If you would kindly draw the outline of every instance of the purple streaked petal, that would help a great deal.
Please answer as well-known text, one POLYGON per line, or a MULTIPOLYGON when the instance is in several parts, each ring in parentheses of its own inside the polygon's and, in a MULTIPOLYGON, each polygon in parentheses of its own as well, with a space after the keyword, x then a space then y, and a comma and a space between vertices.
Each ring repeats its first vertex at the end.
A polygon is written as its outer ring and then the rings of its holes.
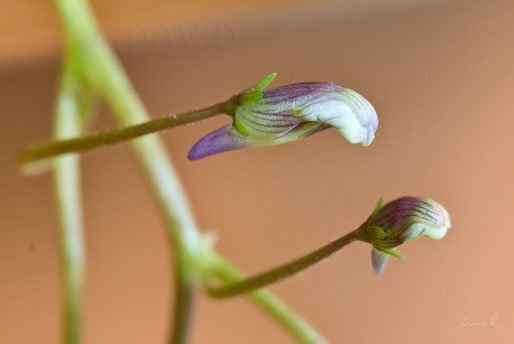
POLYGON ((277 88, 268 90, 263 92, 263 103, 266 103, 280 101, 314 95, 340 91, 342 87, 332 83, 324 82, 306 82, 302 83, 299 83, 282 86, 277 88))
POLYGON ((324 130, 331 127, 327 125, 319 122, 302 122, 293 128, 289 131, 281 135, 276 137, 276 144, 293 141, 305 138, 311 136, 324 130))
POLYGON ((289 131, 302 122, 294 116, 290 117, 279 117, 278 119, 276 113, 265 114, 267 113, 261 113, 257 114, 252 111, 248 111, 246 107, 241 107, 236 110, 236 118, 246 129, 250 136, 254 136, 264 140, 269 140, 273 139, 278 135, 280 135, 289 131))
POLYGON ((402 197, 386 204, 380 211, 373 222, 373 225, 381 227, 388 233, 404 240, 412 240, 422 235, 435 239, 441 238, 445 235, 447 230, 451 225, 448 213, 441 205, 434 201, 426 199, 414 197, 402 197))
POLYGON ((335 84, 323 82, 307 82, 305 83, 301 83, 282 86, 274 89, 268 90, 263 92, 263 96, 261 100, 251 106, 251 111, 261 111, 270 113, 270 109, 273 112, 290 110, 295 109, 299 109, 317 99, 326 95, 340 92, 345 89, 335 84))

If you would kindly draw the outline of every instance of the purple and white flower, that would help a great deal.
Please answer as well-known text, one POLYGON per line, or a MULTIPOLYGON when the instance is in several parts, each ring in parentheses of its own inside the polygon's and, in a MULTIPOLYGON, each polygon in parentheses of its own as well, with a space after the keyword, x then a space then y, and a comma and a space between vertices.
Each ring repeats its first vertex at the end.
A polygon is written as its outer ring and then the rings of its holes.
POLYGON ((397 246, 424 236, 434 239, 442 239, 451 225, 449 215, 445 208, 438 203, 430 199, 411 197, 403 197, 390 202, 382 207, 377 207, 377 209, 370 217, 358 230, 360 240, 373 244, 372 255, 372 262, 374 270, 379 274, 383 273, 386 263, 391 255, 403 259, 402 255, 395 251, 397 246))
POLYGON ((274 145, 301 139, 332 127, 337 129, 349 143, 360 143, 366 146, 372 142, 378 125, 377 115, 372 105, 363 97, 356 92, 328 82, 309 82, 292 84, 265 91, 261 91, 274 77, 232 98, 236 103, 232 108, 233 123, 213 131, 198 141, 189 152, 188 156, 189 160, 196 160, 215 154, 227 151, 249 147, 274 145))

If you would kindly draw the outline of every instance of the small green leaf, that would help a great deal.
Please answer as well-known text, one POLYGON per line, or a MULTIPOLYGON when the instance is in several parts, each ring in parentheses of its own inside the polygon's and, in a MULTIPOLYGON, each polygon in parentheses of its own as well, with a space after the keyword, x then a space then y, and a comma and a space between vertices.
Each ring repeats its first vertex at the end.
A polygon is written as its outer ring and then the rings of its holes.
POLYGON ((271 73, 273 74, 270 74, 264 78, 258 83, 254 86, 249 89, 248 91, 261 91, 265 88, 274 80, 277 75, 276 73, 271 73))
POLYGON ((375 210, 373 212, 369 217, 367 221, 368 223, 369 224, 373 222, 377 216, 382 206, 383 201, 383 197, 382 199, 381 197, 377 203, 375 210))

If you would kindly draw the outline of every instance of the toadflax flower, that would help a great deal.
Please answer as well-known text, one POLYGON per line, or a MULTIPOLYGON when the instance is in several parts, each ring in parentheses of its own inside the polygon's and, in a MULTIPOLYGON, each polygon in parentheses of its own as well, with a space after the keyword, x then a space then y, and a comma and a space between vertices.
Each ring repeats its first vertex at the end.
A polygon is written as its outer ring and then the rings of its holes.
POLYGON ((390 202, 381 208, 381 200, 375 211, 361 227, 357 231, 358 239, 372 244, 372 262, 374 270, 379 274, 383 273, 387 261, 391 255, 403 259, 402 255, 395 251, 396 247, 405 242, 411 241, 423 236, 435 239, 439 239, 443 237, 451 225, 449 215, 443 206, 433 200, 413 197, 403 197, 390 202))
POLYGON ((198 141, 189 152, 188 156, 189 160, 195 160, 226 151, 255 146, 275 145, 304 138, 332 127, 337 129, 349 143, 360 143, 366 146, 372 142, 378 125, 377 115, 372 105, 363 97, 356 92, 328 82, 309 82, 292 84, 265 91, 262 90, 274 79, 276 74, 272 74, 255 86, 233 97, 225 103, 222 110, 233 117, 233 123, 213 131, 198 141))

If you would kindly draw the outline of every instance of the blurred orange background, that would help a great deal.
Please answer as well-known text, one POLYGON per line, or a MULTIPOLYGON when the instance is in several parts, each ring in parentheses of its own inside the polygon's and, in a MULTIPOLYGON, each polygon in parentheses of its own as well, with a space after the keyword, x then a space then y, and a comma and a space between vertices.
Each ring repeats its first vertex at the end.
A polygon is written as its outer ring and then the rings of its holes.
MULTIPOLYGON (((357 227, 368 215, 381 195, 386 201, 404 195, 429 197, 443 204, 451 214, 452 227, 442 241, 422 239, 400 248, 408 261, 391 260, 383 276, 375 276, 370 264, 370 245, 354 244, 322 263, 271 288, 334 343, 511 343, 514 336, 514 229, 510 221, 514 211, 514 66, 514 2, 510 1, 265 1, 93 1, 98 17, 153 117, 198 108, 221 101, 274 71, 279 74, 273 86, 302 81, 331 81, 362 93, 376 108, 380 122, 374 143, 368 148, 349 144, 333 129, 301 141, 278 146, 234 151, 190 163, 185 155, 198 138, 230 120, 223 116, 162 134, 177 167, 201 228, 218 235, 218 249, 249 273, 257 272, 301 255, 357 227), (474 322, 487 322, 495 316, 497 325, 459 327, 465 317, 474 322)), ((53 103, 62 44, 57 17, 50 2, 28 1, 5 4, 0 16, 0 104, 1 109, 0 286, 0 343, 57 343, 59 339, 59 287, 56 214, 50 175, 22 177, 11 162, 14 152, 51 136, 53 103)), ((163 343, 166 337, 171 288, 170 263, 163 227, 153 199, 124 144, 83 154, 84 205, 88 262, 84 343, 163 343)), ((191 343, 292 343, 291 338, 243 298, 218 302, 199 295, 191 343)), ((103 112, 95 130, 115 127, 103 112)))

